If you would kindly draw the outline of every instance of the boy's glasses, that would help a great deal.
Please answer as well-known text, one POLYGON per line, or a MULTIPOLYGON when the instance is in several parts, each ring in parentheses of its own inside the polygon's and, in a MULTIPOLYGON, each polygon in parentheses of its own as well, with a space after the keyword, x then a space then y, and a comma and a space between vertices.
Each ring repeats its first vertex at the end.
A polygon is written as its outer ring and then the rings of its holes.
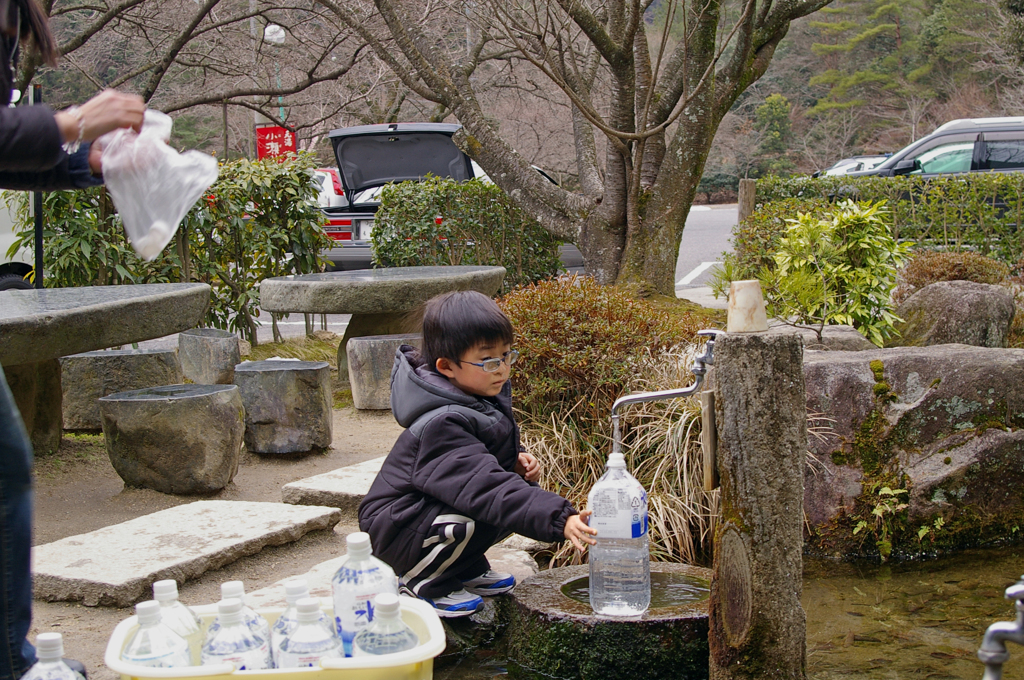
POLYGON ((517 361, 520 355, 518 351, 514 350, 510 350, 500 358, 490 359, 480 363, 459 360, 459 364, 464 363, 480 367, 484 371, 489 373, 498 371, 504 361, 511 367, 517 361))

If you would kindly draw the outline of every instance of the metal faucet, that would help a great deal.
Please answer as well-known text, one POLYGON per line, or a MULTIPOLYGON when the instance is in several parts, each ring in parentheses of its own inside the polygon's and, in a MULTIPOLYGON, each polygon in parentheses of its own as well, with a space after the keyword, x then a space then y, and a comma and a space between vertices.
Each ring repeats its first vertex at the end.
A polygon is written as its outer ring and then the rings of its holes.
POLYGON ((698 336, 708 336, 704 354, 694 358, 694 364, 691 370, 695 377, 695 382, 689 387, 630 394, 616 399, 611 410, 611 416, 613 427, 613 446, 612 453, 621 453, 621 438, 619 416, 620 407, 630 404, 691 396, 697 393, 703 383, 709 365, 713 365, 713 350, 716 336, 724 331, 713 329, 706 329, 698 332, 698 336))
POLYGON ((1002 680, 1002 666, 1010 657, 1004 642, 1011 641, 1024 645, 1024 575, 1020 581, 1006 589, 1005 598, 1016 601, 1017 619, 1012 622, 999 622, 991 624, 984 635, 983 642, 977 654, 986 667, 983 680, 1002 680))

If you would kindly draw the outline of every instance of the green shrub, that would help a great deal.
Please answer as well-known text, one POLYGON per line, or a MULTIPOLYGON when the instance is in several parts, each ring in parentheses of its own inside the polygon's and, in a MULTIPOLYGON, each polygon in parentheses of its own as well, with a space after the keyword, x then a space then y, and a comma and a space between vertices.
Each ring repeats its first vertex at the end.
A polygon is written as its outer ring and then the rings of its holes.
POLYGON ((768 177, 757 180, 757 208, 785 199, 834 201, 852 197, 860 201, 885 202, 892 212, 892 235, 900 241, 909 240, 921 246, 948 251, 972 250, 1012 265, 1018 260, 1024 246, 1024 173, 975 173, 925 178, 920 176, 880 177, 824 177, 813 179, 803 177, 788 179, 768 177))
POLYGON ((651 356, 681 343, 693 342, 704 318, 693 314, 668 314, 613 287, 601 286, 588 277, 564 277, 518 289, 499 300, 500 306, 510 319, 517 334, 515 345, 522 356, 511 376, 517 407, 525 413, 542 419, 555 412, 575 411, 578 420, 585 424, 608 421, 612 402, 624 393, 627 384, 636 375, 637 367, 651 356))
POLYGON ((429 177, 421 182, 405 182, 385 186, 381 194, 381 207, 377 213, 371 238, 375 262, 381 266, 454 265, 502 265, 507 271, 503 291, 553 276, 559 271, 558 242, 534 220, 513 205, 504 192, 495 185, 476 180, 465 182, 429 177))
MULTIPOLYGON (((199 281, 211 284, 213 294, 205 325, 242 331, 255 346, 260 280, 269 277, 321 270, 320 252, 332 246, 322 227, 323 217, 316 204, 317 186, 311 171, 317 165, 314 157, 305 153, 285 160, 233 161, 221 165, 219 178, 183 219, 176 245, 174 240, 155 260, 147 263, 136 256, 124 234, 120 220, 103 187, 79 191, 50 192, 44 195, 44 261, 46 287, 59 287, 183 281, 199 281), (182 262, 182 233, 187 236, 188 247, 182 262)), ((28 194, 6 192, 6 201, 17 209, 19 236, 11 249, 12 254, 23 246, 33 248, 33 222, 28 213, 28 194)))
POLYGON ((899 272, 897 286, 893 293, 894 304, 898 306, 919 289, 936 282, 962 280, 996 285, 1005 282, 1010 275, 1009 267, 1001 262, 970 251, 952 252, 917 251, 899 272))

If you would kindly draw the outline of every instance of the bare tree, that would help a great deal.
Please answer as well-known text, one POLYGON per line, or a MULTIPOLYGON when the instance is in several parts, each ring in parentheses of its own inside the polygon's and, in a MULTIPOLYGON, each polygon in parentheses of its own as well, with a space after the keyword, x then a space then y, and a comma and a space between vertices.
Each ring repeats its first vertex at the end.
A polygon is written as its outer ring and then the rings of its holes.
POLYGON ((337 0, 315 0, 357 31, 411 92, 457 118, 464 127, 455 140, 508 193, 555 236, 579 244, 588 271, 603 282, 624 281, 640 283, 662 293, 673 294, 673 273, 682 232, 717 126, 741 92, 764 73, 791 21, 829 4, 830 0, 668 0, 660 5, 660 22, 652 22, 649 0, 479 0, 469 12, 464 0, 437 0, 426 4, 409 0, 375 0, 376 13, 365 17, 337 0), (569 107, 579 192, 557 187, 542 178, 496 125, 479 88, 489 71, 554 84, 569 107))

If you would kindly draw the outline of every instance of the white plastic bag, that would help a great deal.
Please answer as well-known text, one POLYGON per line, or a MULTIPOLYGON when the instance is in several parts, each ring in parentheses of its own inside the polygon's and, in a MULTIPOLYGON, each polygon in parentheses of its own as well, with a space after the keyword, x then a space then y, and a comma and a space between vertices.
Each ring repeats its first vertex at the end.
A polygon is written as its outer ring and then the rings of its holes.
POLYGON ((193 150, 180 154, 168 146, 173 122, 169 116, 158 111, 145 110, 143 125, 139 134, 130 129, 119 129, 102 136, 98 141, 103 147, 101 159, 104 182, 121 217, 127 236, 137 254, 148 261, 155 259, 173 237, 186 213, 218 176, 218 163, 212 156, 193 150))

